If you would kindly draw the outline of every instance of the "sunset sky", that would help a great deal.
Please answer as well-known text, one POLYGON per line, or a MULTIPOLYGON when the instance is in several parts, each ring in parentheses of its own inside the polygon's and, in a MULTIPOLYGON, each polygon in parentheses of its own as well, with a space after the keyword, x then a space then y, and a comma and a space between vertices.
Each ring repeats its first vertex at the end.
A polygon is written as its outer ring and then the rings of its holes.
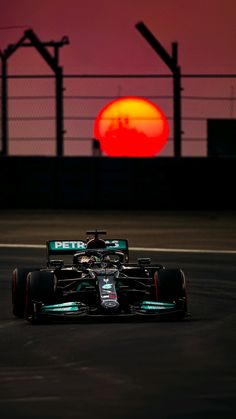
MULTIPOLYGON (((4 50, 8 44, 17 42, 23 34, 24 30, 32 28, 42 41, 59 40, 65 35, 69 37, 70 44, 62 48, 60 55, 60 62, 64 69, 65 74, 126 73, 168 73, 168 70, 136 29, 135 24, 140 21, 144 22, 167 50, 171 53, 171 42, 179 42, 179 63, 182 69, 182 73, 236 73, 236 56, 235 51, 236 29, 236 4, 235 0, 119 0, 0 0, 0 49, 4 50)), ((37 54, 31 50, 25 48, 15 54, 11 57, 9 65, 11 74, 22 74, 50 72, 37 54)), ((226 87, 222 86, 216 94, 230 96, 230 89, 236 91, 236 80, 232 79, 226 87)), ((215 86, 212 82, 212 88, 207 93, 212 95, 215 91, 215 86)), ((193 87, 193 94, 199 93, 193 87)), ((139 79, 137 86, 141 83, 139 79)))

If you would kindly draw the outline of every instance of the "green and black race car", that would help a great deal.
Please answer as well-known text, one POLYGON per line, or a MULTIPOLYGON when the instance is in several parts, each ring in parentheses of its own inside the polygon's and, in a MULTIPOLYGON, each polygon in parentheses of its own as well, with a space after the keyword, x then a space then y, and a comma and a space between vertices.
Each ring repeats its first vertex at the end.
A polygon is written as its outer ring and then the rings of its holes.
POLYGON ((94 236, 88 240, 50 240, 46 242, 47 260, 46 266, 37 269, 23 268, 25 269, 15 268, 12 274, 12 294, 13 314, 17 317, 22 317, 33 323, 54 320, 74 320, 84 318, 96 318, 117 319, 123 317, 148 319, 159 318, 171 318, 181 320, 187 318, 187 296, 185 276, 181 269, 169 269, 160 264, 152 264, 150 258, 139 258, 136 263, 130 263, 128 243, 127 239, 109 239, 103 240, 99 237, 107 232, 95 230, 86 233, 94 236))

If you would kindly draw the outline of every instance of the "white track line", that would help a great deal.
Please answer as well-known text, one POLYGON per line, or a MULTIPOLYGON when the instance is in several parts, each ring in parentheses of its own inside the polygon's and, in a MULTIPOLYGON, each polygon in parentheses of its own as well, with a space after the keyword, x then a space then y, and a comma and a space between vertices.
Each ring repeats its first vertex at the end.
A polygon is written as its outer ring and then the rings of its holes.
MULTIPOLYGON (((206 249, 199 249, 169 248, 161 248, 141 247, 130 247, 129 250, 132 251, 140 251, 170 253, 184 253, 215 254, 236 254, 236 250, 228 250, 206 249)), ((47 250, 45 245, 33 244, 10 244, 0 243, 0 248, 26 248, 39 249, 43 249, 47 250)))
POLYGON ((0 243, 0 248, 29 248, 42 249, 46 249, 46 246, 45 245, 29 244, 8 244, 0 243))
POLYGON ((133 247, 128 248, 133 251, 143 251, 156 252, 175 253, 188 253, 215 254, 236 254, 236 250, 226 250, 208 249, 184 249, 178 248, 180 249, 172 248, 146 248, 148 247, 143 248, 133 247))

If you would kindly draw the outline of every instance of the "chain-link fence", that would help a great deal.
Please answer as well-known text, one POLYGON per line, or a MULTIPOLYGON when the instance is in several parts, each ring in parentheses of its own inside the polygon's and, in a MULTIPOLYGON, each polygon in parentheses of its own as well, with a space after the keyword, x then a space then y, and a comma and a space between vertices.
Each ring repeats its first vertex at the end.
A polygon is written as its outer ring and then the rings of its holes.
MULTIPOLYGON (((111 101, 120 97, 135 96, 147 98, 160 107, 166 116, 170 127, 170 134, 167 144, 159 156, 174 156, 173 131, 173 81, 172 76, 158 75, 116 75, 98 76, 64 75, 64 155, 89 156, 93 154, 92 148, 94 136, 93 130, 95 120, 100 110, 111 101)), ((9 155, 56 155, 56 110, 55 77, 47 75, 41 75, 25 76, 21 75, 8 77, 8 131, 9 141, 8 145, 9 155)), ((209 75, 202 77, 182 75, 182 156, 207 156, 207 119, 229 119, 236 118, 235 93, 235 76, 229 77, 213 77, 209 75)))

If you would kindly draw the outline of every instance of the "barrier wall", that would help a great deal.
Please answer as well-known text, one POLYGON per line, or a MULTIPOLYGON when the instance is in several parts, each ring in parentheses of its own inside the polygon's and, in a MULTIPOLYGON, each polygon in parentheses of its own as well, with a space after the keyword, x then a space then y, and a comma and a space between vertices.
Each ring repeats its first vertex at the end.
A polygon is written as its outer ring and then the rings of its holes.
POLYGON ((67 208, 90 209, 117 209, 186 210, 190 209, 203 210, 215 209, 224 210, 236 210, 234 181, 235 180, 236 158, 151 158, 147 159, 90 157, 6 157, 0 156, 0 208, 67 208))

